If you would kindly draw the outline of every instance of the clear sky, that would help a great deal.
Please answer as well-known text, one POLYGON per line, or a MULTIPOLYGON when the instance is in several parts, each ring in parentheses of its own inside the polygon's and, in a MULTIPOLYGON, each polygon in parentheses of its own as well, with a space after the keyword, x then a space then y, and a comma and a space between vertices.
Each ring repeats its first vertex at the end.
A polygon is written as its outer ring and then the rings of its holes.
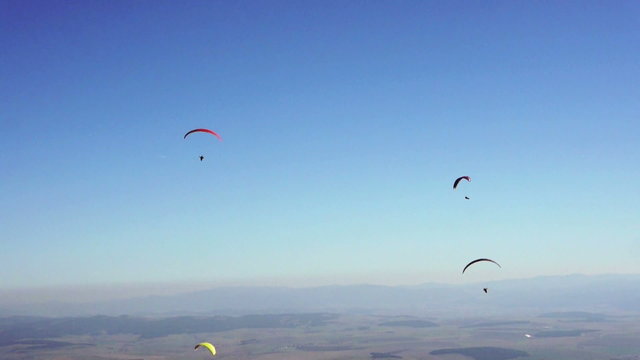
POLYGON ((126 283, 287 281, 294 285, 361 282, 401 284, 464 281, 459 272, 470 259, 488 256, 502 263, 502 271, 485 266, 467 277, 511 278, 570 273, 640 273, 640 17, 638 1, 68 1, 0 0, 0 288, 126 283), (183 133, 201 126, 220 132, 223 142, 199 133, 183 141, 183 133), (473 180, 452 191, 454 178, 468 174, 473 180))

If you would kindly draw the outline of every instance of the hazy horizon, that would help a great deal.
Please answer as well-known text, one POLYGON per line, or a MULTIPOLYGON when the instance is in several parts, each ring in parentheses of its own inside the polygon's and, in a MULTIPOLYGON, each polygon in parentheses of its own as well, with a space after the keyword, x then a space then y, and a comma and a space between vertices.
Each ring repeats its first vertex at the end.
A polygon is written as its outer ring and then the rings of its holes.
POLYGON ((55 302, 72 303, 85 303, 125 299, 142 298, 150 296, 166 296, 186 294, 202 291, 229 288, 272 288, 295 289, 308 289, 337 286, 354 287, 362 286, 403 287, 417 287, 427 285, 458 286, 481 285, 490 283, 511 282, 545 279, 597 278, 612 277, 616 278, 633 277, 640 277, 640 273, 629 273, 627 274, 580 274, 542 275, 526 278, 511 278, 488 281, 484 280, 478 280, 447 282, 406 282, 356 281, 348 279, 333 280, 325 279, 324 281, 317 278, 305 279, 303 284, 299 279, 295 281, 280 279, 263 279, 251 281, 205 282, 129 283, 83 285, 79 284, 62 286, 40 287, 25 287, 0 290, 0 307, 8 305, 55 302))

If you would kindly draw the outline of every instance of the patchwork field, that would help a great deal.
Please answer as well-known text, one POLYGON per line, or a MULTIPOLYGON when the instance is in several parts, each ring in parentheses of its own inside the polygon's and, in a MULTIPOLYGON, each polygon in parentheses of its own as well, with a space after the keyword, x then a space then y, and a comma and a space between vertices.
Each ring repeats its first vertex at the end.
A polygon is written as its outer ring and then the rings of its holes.
POLYGON ((575 318, 575 314, 512 319, 441 319, 398 316, 315 314, 289 314, 285 315, 258 315, 239 317, 181 317, 160 319, 127 317, 47 318, 7 318, 0 320, 0 358, 8 360, 45 359, 68 360, 134 360, 207 359, 210 355, 203 350, 193 351, 194 344, 203 341, 211 342, 217 347, 219 359, 285 359, 445 359, 505 360, 523 358, 531 360, 554 359, 575 360, 594 359, 636 359, 640 354, 640 321, 635 317, 575 318))

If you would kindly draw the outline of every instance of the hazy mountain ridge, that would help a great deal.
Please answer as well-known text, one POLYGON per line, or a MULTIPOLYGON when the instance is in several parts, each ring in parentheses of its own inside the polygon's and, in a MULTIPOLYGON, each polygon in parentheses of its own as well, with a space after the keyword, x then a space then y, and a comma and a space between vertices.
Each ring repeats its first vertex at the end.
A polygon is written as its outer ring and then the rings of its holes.
POLYGON ((109 315, 162 314, 166 315, 193 314, 207 315, 220 314, 240 315, 254 313, 319 312, 352 313, 385 313, 390 311, 421 314, 436 313, 440 315, 454 314, 458 315, 475 313, 479 308, 486 314, 524 313, 533 314, 568 311, 605 312, 637 312, 640 301, 640 275, 571 275, 514 280, 508 280, 479 284, 452 285, 448 284, 425 284, 414 286, 350 285, 305 288, 267 287, 225 287, 167 296, 151 296, 83 304, 72 304, 53 302, 6 307, 0 310, 0 316, 19 315, 67 316, 100 314, 109 315), (487 295, 481 291, 485 284, 490 290, 487 295))

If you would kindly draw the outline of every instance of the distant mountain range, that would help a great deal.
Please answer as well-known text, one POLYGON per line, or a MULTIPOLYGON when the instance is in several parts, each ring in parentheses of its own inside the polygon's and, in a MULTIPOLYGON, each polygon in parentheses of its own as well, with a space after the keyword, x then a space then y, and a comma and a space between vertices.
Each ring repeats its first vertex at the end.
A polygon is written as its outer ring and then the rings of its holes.
POLYGON ((165 296, 151 296, 109 301, 78 304, 51 302, 39 304, 24 304, 0 308, 0 316, 20 315, 43 316, 128 315, 232 315, 278 313, 326 312, 341 313, 414 314, 441 316, 457 316, 534 314, 573 311, 580 311, 613 314, 640 312, 640 275, 570 275, 499 281, 482 284, 451 285, 445 284, 427 284, 412 286, 349 285, 303 288, 271 287, 221 287, 208 290, 165 296), (490 288, 487 295, 482 290, 484 286, 490 288))

